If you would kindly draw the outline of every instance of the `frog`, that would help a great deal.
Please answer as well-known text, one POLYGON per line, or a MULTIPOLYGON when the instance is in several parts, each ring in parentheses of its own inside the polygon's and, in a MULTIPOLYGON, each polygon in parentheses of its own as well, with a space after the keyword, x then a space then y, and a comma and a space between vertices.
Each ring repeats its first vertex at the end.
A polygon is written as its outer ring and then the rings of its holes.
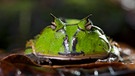
POLYGON ((36 35, 34 39, 30 39, 26 44, 26 48, 24 54, 30 58, 35 62, 38 64, 42 65, 46 64, 53 65, 51 64, 55 65, 76 64, 89 63, 99 61, 111 62, 115 62, 120 60, 121 59, 119 47, 112 41, 106 36, 103 30, 99 27, 93 24, 91 20, 88 18, 92 15, 89 15, 80 20, 78 19, 64 19, 58 18, 52 14, 51 15, 53 18, 53 22, 51 22, 51 25, 45 27, 40 34, 36 35))

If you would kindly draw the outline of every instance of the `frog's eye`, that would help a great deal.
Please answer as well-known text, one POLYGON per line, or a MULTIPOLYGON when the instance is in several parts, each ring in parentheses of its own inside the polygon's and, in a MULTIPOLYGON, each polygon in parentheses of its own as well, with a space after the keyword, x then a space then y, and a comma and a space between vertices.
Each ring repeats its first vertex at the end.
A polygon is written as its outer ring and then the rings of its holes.
POLYGON ((88 16, 82 19, 78 24, 78 28, 82 30, 90 30, 93 24, 89 19, 89 17, 92 15, 88 15, 88 16))
POLYGON ((90 30, 92 27, 93 23, 88 19, 86 25, 85 23, 85 28, 86 30, 90 30))
POLYGON ((64 23, 58 18, 57 18, 52 14, 50 15, 53 17, 54 21, 52 23, 51 28, 56 31, 57 31, 63 28, 64 27, 64 23))
POLYGON ((54 22, 50 22, 52 23, 50 27, 54 30, 56 29, 56 24, 54 22))

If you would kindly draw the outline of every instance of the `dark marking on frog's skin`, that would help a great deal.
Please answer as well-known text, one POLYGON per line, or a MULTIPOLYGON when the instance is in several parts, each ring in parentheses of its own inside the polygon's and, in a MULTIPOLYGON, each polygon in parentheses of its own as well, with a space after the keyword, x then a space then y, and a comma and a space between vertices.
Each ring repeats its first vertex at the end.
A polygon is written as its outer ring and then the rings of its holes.
POLYGON ((59 55, 74 56, 80 55, 84 55, 84 52, 83 51, 79 52, 76 52, 76 49, 77 39, 74 37, 72 49, 72 51, 69 50, 68 45, 69 47, 68 41, 68 37, 67 34, 64 40, 63 44, 65 48, 65 49, 64 53, 58 52, 59 55))
POLYGON ((75 53, 76 48, 77 40, 78 39, 74 37, 73 40, 73 44, 72 48, 75 53))
POLYGON ((65 48, 63 49, 65 49, 65 53, 68 53, 69 52, 68 49, 69 51, 68 46, 68 36, 66 34, 66 37, 64 39, 63 44, 65 48))

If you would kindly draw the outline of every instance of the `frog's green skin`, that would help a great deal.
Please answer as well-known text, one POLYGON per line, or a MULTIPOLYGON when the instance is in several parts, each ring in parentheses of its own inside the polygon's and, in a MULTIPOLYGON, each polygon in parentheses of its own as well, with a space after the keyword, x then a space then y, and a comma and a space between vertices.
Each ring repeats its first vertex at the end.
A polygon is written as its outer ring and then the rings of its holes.
POLYGON ((48 26, 47 27, 43 29, 42 33, 40 35, 36 36, 36 38, 27 42, 27 46, 25 47, 30 47, 25 50, 25 54, 29 54, 33 53, 34 55, 38 57, 42 55, 43 56, 48 59, 68 60, 78 60, 90 58, 93 59, 102 59, 106 57, 111 53, 112 53, 118 56, 119 58, 119 51, 117 48, 119 47, 116 47, 110 43, 103 31, 98 27, 92 24, 92 23, 88 18, 89 16, 86 17, 81 20, 73 19, 67 19, 64 21, 61 20, 52 15, 54 18, 54 22, 52 22, 52 25, 48 26), (114 49, 115 47, 115 51, 114 49))

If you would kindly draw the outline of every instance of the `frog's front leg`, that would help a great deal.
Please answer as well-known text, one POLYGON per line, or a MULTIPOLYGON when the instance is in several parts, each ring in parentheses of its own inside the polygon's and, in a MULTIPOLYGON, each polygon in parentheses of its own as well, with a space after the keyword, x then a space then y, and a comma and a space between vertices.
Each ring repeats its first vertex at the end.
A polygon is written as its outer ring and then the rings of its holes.
POLYGON ((29 45, 31 47, 32 51, 32 53, 27 55, 28 57, 38 64, 41 64, 46 62, 47 63, 50 65, 52 65, 52 63, 48 58, 44 58, 44 57, 36 53, 34 41, 32 40, 31 40, 26 44, 29 45))
POLYGON ((119 61, 119 57, 116 55, 112 53, 110 53, 107 58, 103 59, 98 59, 97 62, 118 62, 119 61))
POLYGON ((111 52, 109 53, 107 58, 103 59, 100 59, 97 61, 102 62, 116 62, 121 61, 122 63, 123 59, 120 54, 120 50, 118 46, 119 45, 115 45, 117 44, 113 42, 111 44, 111 52))

